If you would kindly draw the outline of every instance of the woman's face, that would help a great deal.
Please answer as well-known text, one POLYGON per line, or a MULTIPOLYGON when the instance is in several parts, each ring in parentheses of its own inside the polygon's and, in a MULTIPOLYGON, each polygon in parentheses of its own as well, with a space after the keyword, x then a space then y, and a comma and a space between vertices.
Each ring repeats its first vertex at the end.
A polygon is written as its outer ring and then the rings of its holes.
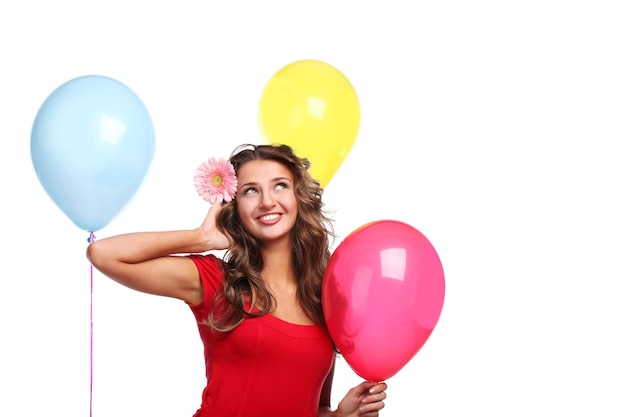
POLYGON ((238 188, 236 197, 238 214, 245 229, 258 240, 263 243, 273 243, 290 238, 289 234, 295 223, 298 211, 295 193, 295 186, 293 174, 284 164, 271 160, 252 160, 239 167, 237 174, 238 182, 238 188))

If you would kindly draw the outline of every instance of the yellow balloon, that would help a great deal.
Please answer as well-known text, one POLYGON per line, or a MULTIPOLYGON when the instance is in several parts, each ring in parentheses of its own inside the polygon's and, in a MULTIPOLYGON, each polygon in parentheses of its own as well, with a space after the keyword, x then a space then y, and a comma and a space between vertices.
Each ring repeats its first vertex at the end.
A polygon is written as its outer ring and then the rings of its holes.
POLYGON ((355 90, 347 78, 333 66, 317 60, 302 60, 291 63, 279 70, 267 83, 262 93, 259 106, 259 123, 265 142, 273 144, 279 143, 291 146, 298 156, 307 158, 311 163, 311 174, 324 188, 328 184, 349 153, 356 139, 360 121, 360 108, 355 90))

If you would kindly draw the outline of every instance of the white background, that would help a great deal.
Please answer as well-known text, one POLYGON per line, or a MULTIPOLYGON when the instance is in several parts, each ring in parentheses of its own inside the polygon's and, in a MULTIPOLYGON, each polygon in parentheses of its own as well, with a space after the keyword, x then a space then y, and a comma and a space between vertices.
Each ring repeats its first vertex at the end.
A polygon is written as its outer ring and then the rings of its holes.
MULTIPOLYGON (((429 238, 441 257, 446 275, 446 300, 439 323, 423 349, 389 382, 386 416, 626 416, 625 236, 626 14, 620 1, 326 1, 58 1, 3 2, 0 8, 0 150, 2 269, 0 284, 0 415, 14 417, 40 415, 87 416, 90 408, 90 266, 85 257, 87 232, 78 229, 54 204, 38 182, 30 157, 30 132, 37 109, 55 88, 76 76, 98 74, 118 79, 136 92, 150 111, 156 131, 156 152, 148 176, 127 207, 96 237, 132 231, 196 227, 209 206, 194 193, 193 172, 204 157, 226 155, 239 143, 261 141, 256 114, 262 88, 278 69, 299 59, 317 59, 335 66, 351 81, 360 99, 361 123, 355 146, 327 188, 326 203, 333 210, 340 237, 371 220, 396 219, 413 225, 429 238)), ((134 292, 94 273, 94 359, 93 416, 191 416, 199 404, 204 381, 202 351, 191 314, 181 302, 134 292)), ((358 379, 341 360, 333 398, 334 405, 358 379)))

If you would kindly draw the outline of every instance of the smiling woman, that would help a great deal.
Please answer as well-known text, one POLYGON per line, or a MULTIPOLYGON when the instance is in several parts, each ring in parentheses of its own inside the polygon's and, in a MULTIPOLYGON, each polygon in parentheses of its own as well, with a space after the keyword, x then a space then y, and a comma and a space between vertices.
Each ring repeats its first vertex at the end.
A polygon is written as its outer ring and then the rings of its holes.
POLYGON ((127 287, 143 292, 176 298, 185 302, 194 314, 200 337, 204 345, 207 382, 196 417, 215 415, 244 415, 254 417, 376 416, 384 406, 387 384, 367 380, 350 389, 333 412, 330 401, 335 360, 335 349, 324 319, 321 300, 322 278, 330 257, 329 240, 333 235, 332 223, 324 210, 321 185, 309 173, 309 161, 299 157, 286 145, 243 145, 235 150, 229 160, 236 175, 237 189, 233 199, 212 204, 202 224, 193 230, 133 233, 115 236, 93 242, 88 247, 88 257, 94 266, 106 275, 127 287), (223 250, 223 259, 210 252, 223 250), (284 394, 279 402, 275 399, 278 392, 284 394))

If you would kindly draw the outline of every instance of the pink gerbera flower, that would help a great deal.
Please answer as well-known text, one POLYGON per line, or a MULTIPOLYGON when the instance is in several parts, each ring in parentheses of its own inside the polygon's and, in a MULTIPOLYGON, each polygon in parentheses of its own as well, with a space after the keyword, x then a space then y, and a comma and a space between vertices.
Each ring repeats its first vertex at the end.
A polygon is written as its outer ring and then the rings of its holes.
POLYGON ((196 171, 194 179, 194 184, 197 191, 200 196, 211 204, 224 201, 229 202, 233 200, 237 189, 237 179, 234 168, 230 161, 222 158, 218 159, 211 157, 200 165, 196 171))

